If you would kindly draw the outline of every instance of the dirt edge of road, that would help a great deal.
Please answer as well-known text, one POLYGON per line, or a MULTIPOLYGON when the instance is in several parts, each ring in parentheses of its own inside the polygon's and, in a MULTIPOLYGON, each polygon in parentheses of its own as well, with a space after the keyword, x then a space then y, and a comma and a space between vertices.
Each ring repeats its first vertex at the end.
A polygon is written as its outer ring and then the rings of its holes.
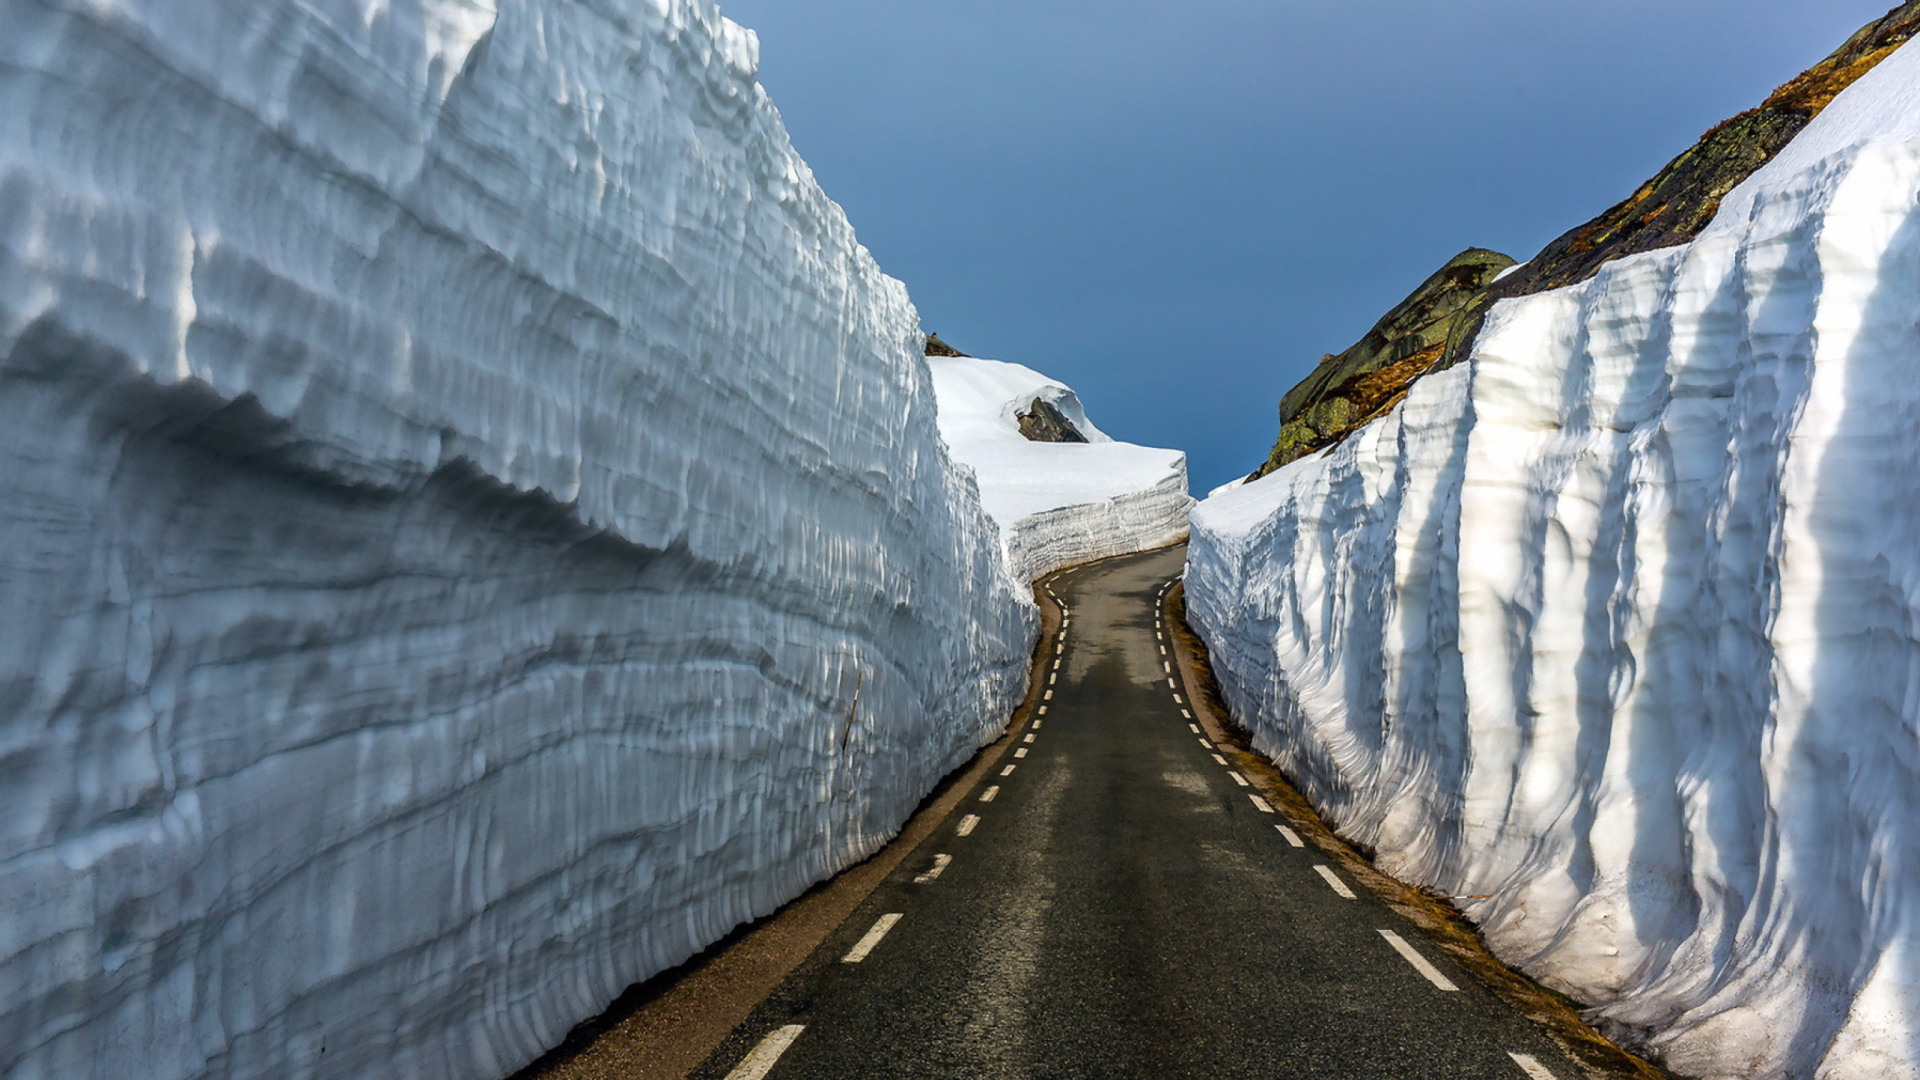
POLYGON ((1063 568, 1033 583, 1032 590, 1043 621, 1034 651, 1026 695, 1010 716, 1004 733, 945 779, 921 803, 894 838, 876 854, 821 883, 764 918, 742 926, 687 961, 630 987, 600 1015, 577 1025, 560 1045, 513 1074, 507 1080, 680 1080, 697 1067, 817 948, 978 785, 1030 723, 1042 694, 1061 619, 1060 609, 1041 586, 1079 566, 1063 568))
POLYGON ((1183 582, 1168 591, 1162 602, 1189 701, 1212 739, 1283 815, 1303 839, 1333 860, 1398 913, 1408 919, 1508 1005, 1541 1027, 1594 1080, 1681 1080, 1612 1043, 1581 1018, 1578 1004, 1536 983, 1495 958, 1472 923, 1445 899, 1380 872, 1370 857, 1336 835, 1272 761, 1251 748, 1249 732, 1232 719, 1213 674, 1207 647, 1186 622, 1183 582))

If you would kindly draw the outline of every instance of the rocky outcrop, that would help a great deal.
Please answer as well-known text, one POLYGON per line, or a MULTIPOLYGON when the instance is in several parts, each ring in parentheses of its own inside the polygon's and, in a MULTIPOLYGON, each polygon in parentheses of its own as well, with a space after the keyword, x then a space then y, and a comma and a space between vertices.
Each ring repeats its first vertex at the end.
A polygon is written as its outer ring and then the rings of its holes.
POLYGON ((968 358, 969 355, 953 347, 941 339, 937 333, 930 333, 926 339, 923 352, 925 356, 932 357, 955 358, 968 358))
POLYGON ((1493 303, 1587 281, 1606 263, 1628 256, 1686 243, 1696 238, 1717 215, 1725 196, 1772 159, 1836 97, 1920 31, 1920 0, 1910 0, 1860 31, 1826 59, 1777 89, 1764 103, 1715 127, 1627 198, 1590 221, 1558 237, 1520 268, 1470 286, 1465 268, 1456 267, 1474 251, 1458 256, 1392 312, 1360 343, 1314 372, 1284 396, 1280 410, 1281 430, 1268 460, 1251 475, 1255 479, 1299 457, 1338 443, 1357 428, 1384 414, 1419 376, 1454 366, 1467 356, 1493 303), (1437 301, 1447 306, 1445 340, 1435 352, 1429 335, 1420 337, 1421 349, 1393 348, 1394 359, 1383 363, 1368 346, 1383 329, 1437 301), (1434 295, 1437 282, 1451 273, 1455 276, 1434 295))
POLYGON ((1324 356, 1315 372, 1287 393, 1280 405, 1282 431, 1267 462, 1254 474, 1256 478, 1302 456, 1333 444, 1357 427, 1382 414, 1403 397, 1410 382, 1433 367, 1467 320, 1478 315, 1475 303, 1495 277, 1515 263, 1510 257, 1475 247, 1455 256, 1377 323, 1361 340, 1340 354, 1324 356))
POLYGON ((1055 443, 1085 443, 1089 441, 1059 409, 1043 398, 1035 397, 1026 410, 1016 414, 1016 421, 1021 435, 1029 441, 1055 443))

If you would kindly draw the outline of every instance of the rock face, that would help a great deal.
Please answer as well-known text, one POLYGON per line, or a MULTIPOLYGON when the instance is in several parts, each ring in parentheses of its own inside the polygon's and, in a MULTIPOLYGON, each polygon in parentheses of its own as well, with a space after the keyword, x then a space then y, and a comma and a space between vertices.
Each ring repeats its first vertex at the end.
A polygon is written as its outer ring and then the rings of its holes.
POLYGON ((1023 682, 1036 620, 1008 577, 998 532, 939 438, 918 319, 903 288, 880 272, 794 151, 755 73, 758 42, 704 0, 206 0, 71 4, 25 0, 0 5, 0 565, 0 1075, 35 1078, 504 1076, 617 995, 878 847, 938 779, 999 729, 1023 682))
POLYGON ((1345 368, 1365 375, 1370 341, 1375 341, 1380 327, 1338 358, 1343 374, 1334 379, 1322 368, 1291 390, 1281 404, 1281 430, 1267 462, 1251 475, 1255 479, 1290 461, 1333 444, 1380 415, 1383 407, 1359 407, 1374 398, 1391 405, 1414 379, 1464 361, 1493 303, 1584 282, 1611 260, 1691 241, 1714 219, 1725 197, 1791 142, 1836 96, 1920 31, 1920 0, 1910 0, 1860 31, 1825 60, 1775 91, 1763 104, 1714 128, 1627 199, 1548 244, 1537 256, 1508 274, 1485 274, 1475 286, 1466 267, 1455 269, 1462 259, 1504 257, 1472 250, 1458 257, 1382 321, 1388 325, 1404 312, 1420 313, 1421 298, 1453 270, 1443 301, 1447 312, 1447 338, 1440 352, 1400 358, 1363 388, 1347 389, 1345 368))
POLYGON ((1024 366, 985 359, 949 357, 928 359, 938 397, 940 430, 955 458, 974 470, 983 504, 999 527, 1011 576, 1021 587, 1061 567, 1174 543, 1187 536, 1189 507, 1184 453, 1114 441, 1090 422, 1072 389, 1024 366), (1035 417, 1042 417, 1040 433, 1076 437, 1034 439, 1035 417))
POLYGON ((1470 317, 1477 324, 1476 302, 1499 273, 1514 265, 1512 258, 1482 249, 1470 249, 1452 259, 1384 317, 1361 340, 1341 354, 1324 357, 1314 373, 1287 393, 1280 404, 1281 432, 1268 461, 1253 474, 1253 479, 1334 443, 1363 424, 1378 417, 1403 397, 1408 385, 1438 362, 1470 317))
POLYGON ((1019 433, 1029 441, 1056 443, 1085 443, 1089 441, 1059 409, 1044 398, 1035 397, 1025 410, 1015 414, 1019 433))
POLYGON ((1461 900, 1499 955, 1593 1007, 1597 1018, 1687 1076, 1920 1077, 1920 758, 1920 397, 1920 44, 1907 44, 1851 85, 1767 164, 1723 197, 1710 225, 1692 242, 1611 261, 1577 285, 1493 305, 1465 363, 1415 382, 1404 401, 1330 450, 1209 499, 1194 511, 1187 598, 1232 708, 1343 833, 1377 850, 1384 868, 1461 900))

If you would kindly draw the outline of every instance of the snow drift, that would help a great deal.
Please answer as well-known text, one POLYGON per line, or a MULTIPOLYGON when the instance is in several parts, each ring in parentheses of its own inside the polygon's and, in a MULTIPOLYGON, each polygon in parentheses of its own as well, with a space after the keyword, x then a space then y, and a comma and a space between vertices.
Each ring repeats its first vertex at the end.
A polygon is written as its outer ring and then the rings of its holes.
POLYGON ((1697 242, 1615 262, 1588 283, 1497 306, 1467 365, 1419 382, 1394 413, 1332 450, 1205 501, 1195 512, 1187 597, 1232 707, 1344 835, 1376 848, 1386 869, 1463 900, 1499 955, 1595 1007, 1597 1016, 1691 1076, 1920 1077, 1920 520, 1920 46, 1907 45, 1839 97, 1786 151, 1737 190, 1697 242))
POLYGON ((1188 511, 1194 503, 1188 493, 1184 453, 1115 441, 1092 425, 1073 390, 1022 365, 967 357, 929 357, 943 437, 955 458, 975 471, 983 505, 1000 527, 1010 571, 1022 586, 1062 567, 1174 543, 1186 537, 1188 511), (1032 442, 1021 433, 1016 417, 1038 399, 1059 410, 1088 441, 1084 443, 1032 442))
POLYGON ((0 5, 0 658, 0 1067, 7 1077, 486 1077, 517 1068, 621 992, 880 845, 935 781, 999 729, 1023 682, 1035 620, 1006 578, 995 529, 940 441, 915 312, 816 185, 755 78, 757 41, 702 0, 132 0, 106 5, 24 0, 0 5))

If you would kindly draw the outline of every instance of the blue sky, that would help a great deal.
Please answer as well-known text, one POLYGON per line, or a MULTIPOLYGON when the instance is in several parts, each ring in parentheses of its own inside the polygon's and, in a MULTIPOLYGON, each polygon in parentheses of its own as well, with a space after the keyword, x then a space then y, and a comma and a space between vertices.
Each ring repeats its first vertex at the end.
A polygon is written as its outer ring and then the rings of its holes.
POLYGON ((1117 438, 1185 449, 1198 495, 1262 462, 1276 432, 1276 402, 1324 353, 1343 349, 1449 256, 1468 246, 1489 246, 1520 258, 1617 201, 1715 123, 1754 104, 1888 9, 1893 0, 1192 0, 1177 5, 1140 0, 721 0, 723 12, 761 34, 761 73, 801 152, 887 271, 907 283, 927 327, 972 354, 1019 361, 1075 386, 1095 421, 1117 438))

